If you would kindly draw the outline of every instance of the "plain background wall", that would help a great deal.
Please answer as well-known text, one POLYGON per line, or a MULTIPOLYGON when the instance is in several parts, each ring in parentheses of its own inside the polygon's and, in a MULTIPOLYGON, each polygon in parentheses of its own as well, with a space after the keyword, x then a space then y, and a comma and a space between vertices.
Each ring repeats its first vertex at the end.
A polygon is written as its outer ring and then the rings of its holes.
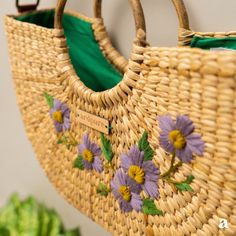
MULTIPOLYGON (((0 0, 0 128, 0 206, 4 204, 9 195, 14 192, 19 192, 22 197, 32 194, 39 200, 51 207, 56 208, 62 217, 67 227, 73 227, 79 225, 84 236, 103 236, 110 235, 101 228, 74 209, 61 198, 45 176, 38 163, 26 137, 17 106, 11 78, 7 49, 6 40, 4 33, 3 18, 5 14, 16 13, 15 4, 15 0, 0 0)), ((186 5, 190 18, 190 23, 193 29, 197 31, 227 31, 236 30, 235 12, 236 6, 236 0, 185 0, 186 5)), ((170 0, 142 0, 144 10, 146 17, 148 42, 153 46, 175 46, 177 42, 177 32, 178 24, 176 14, 170 0)), ((126 57, 128 57, 134 36, 134 24, 130 8, 127 0, 103 0, 103 14, 107 28, 114 44, 126 57)), ((92 0, 69 0, 67 6, 68 8, 78 11, 92 17, 92 0)), ((55 6, 56 0, 41 0, 40 8, 51 7, 55 6)), ((34 2, 35 0, 22 1, 20 1, 25 3, 34 2)))

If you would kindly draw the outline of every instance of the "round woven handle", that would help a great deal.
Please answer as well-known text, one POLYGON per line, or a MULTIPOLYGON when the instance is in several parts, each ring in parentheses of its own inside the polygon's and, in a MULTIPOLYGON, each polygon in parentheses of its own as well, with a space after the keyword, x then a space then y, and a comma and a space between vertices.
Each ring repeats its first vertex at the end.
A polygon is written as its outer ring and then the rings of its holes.
MULTIPOLYGON (((140 0, 129 0, 130 4, 131 4, 135 21, 136 29, 137 32, 140 28, 141 29, 145 32, 146 32, 145 21, 143 10, 141 5, 140 0)), ((68 0, 58 0, 56 8, 55 13, 54 27, 57 29, 62 29, 62 17, 64 10, 65 5, 67 1, 68 0)), ((97 10, 97 12, 101 14, 101 0, 99 1, 95 1, 95 5, 94 5, 97 10)))
MULTIPOLYGON (((142 29, 145 33, 146 31, 145 19, 144 15, 141 3, 140 4, 140 0, 129 0, 130 4, 131 4, 135 21, 136 31, 136 32, 140 29, 142 29)), ((94 0, 94 17, 98 18, 102 18, 102 0, 94 0)))
MULTIPOLYGON (((189 21, 188 16, 185 5, 183 1, 184 0, 172 0, 172 1, 174 5, 178 16, 179 22, 179 24, 180 28, 189 29, 189 21)), ((94 17, 98 18, 102 18, 102 0, 94 0, 94 17)), ((142 28, 139 26, 142 26, 142 17, 140 14, 140 18, 136 20, 140 20, 140 24, 138 26, 136 23, 136 31, 138 28, 142 28)), ((136 2, 138 1, 130 1, 132 2, 136 2)), ((139 0, 138 3, 136 4, 140 4, 139 0)), ((144 21, 143 23, 145 24, 144 21)))

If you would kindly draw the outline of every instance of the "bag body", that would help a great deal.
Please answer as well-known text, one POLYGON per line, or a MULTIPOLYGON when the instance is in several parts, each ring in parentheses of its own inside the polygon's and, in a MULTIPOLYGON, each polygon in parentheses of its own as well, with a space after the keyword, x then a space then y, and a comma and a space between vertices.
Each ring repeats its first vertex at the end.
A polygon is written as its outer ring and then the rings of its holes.
MULTIPOLYGON (((73 13, 67 13, 92 23, 94 34, 103 53, 110 63, 124 73, 122 81, 112 88, 102 91, 96 92, 85 86, 76 73, 69 56, 67 43, 62 29, 51 29, 17 20, 8 15, 5 20, 13 77, 18 103, 27 133, 39 161, 46 174, 61 195, 70 203, 93 220, 115 235, 236 235, 236 129, 236 54, 232 52, 215 52, 185 47, 166 48, 152 47, 145 43, 145 33, 139 29, 133 45, 132 53, 128 62, 114 50, 110 43, 101 19, 92 19, 73 13), (142 211, 138 208, 140 197, 132 207, 139 210, 130 211, 122 203, 132 203, 128 190, 120 187, 118 191, 125 199, 117 198, 115 191, 117 182, 116 176, 127 157, 132 156, 135 144, 139 144, 140 152, 137 156, 147 155, 150 166, 150 175, 158 176, 158 195, 156 191, 156 182, 153 192, 146 187, 138 195, 152 206, 143 203, 142 211), (186 119, 186 114, 192 130, 200 136, 205 149, 187 161, 183 159, 180 165, 173 168, 172 179, 163 176, 174 164, 162 141, 163 129, 172 122, 181 118, 186 119), (57 105, 63 112, 64 123, 60 127, 57 123, 63 118, 53 110, 57 105), (69 143, 62 138, 68 137, 66 131, 75 143, 69 143), (226 219, 229 227, 222 228, 222 219, 226 219), (45 93, 52 103, 50 109, 45 99, 45 93), (160 117, 166 117, 166 123, 160 121, 160 117), (191 176, 195 177, 188 182, 184 180, 191 176), (101 137, 101 125, 105 134, 101 137), (81 164, 81 155, 86 161, 81 164), (141 139, 146 132, 148 137, 141 139), (66 136, 60 135, 65 130, 66 136), (146 152, 149 147, 153 151, 146 152), (157 208, 153 207, 152 200, 157 208), (81 112, 85 112, 84 117, 81 112)), ((173 138, 176 133, 172 131, 168 137, 173 138)), ((146 179, 139 182, 147 180, 149 170, 145 170, 146 179)), ((185 147, 187 140, 178 144, 185 147)))

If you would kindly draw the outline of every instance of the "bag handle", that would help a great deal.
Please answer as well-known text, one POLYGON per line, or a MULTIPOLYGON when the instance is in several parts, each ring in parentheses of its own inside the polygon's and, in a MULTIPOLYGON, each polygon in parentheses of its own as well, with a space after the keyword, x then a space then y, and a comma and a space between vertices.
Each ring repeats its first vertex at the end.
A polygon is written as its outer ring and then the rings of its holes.
MULTIPOLYGON (((140 29, 142 30, 145 32, 146 32, 146 28, 144 15, 143 10, 141 5, 140 0, 129 0, 130 3, 132 8, 135 22, 136 30, 136 34, 140 29)), ((66 0, 58 0, 55 12, 54 27, 57 29, 62 29, 62 18, 66 2, 68 1, 66 0)), ((101 14, 101 0, 96 2, 95 3, 94 7, 98 10, 96 11, 101 14)))
POLYGON ((189 21, 189 19, 187 11, 183 0, 172 0, 173 5, 174 4, 178 17, 179 23, 179 27, 187 30, 190 30, 189 21))
POLYGON ((23 13, 23 12, 36 10, 39 4, 40 0, 36 0, 38 1, 34 4, 27 4, 21 5, 19 4, 19 0, 16 0, 16 6, 19 13, 23 13))
MULTIPOLYGON (((174 4, 178 17, 179 23, 179 27, 182 28, 189 30, 189 20, 185 5, 183 1, 184 0, 172 0, 173 5, 174 4)), ((94 17, 98 18, 102 18, 102 0, 94 0, 94 17)), ((137 30, 137 24, 136 26, 136 30, 137 30)), ((136 2, 138 1, 134 1, 132 2, 136 2)), ((141 27, 138 26, 140 29, 141 27)), ((140 2, 139 3, 140 5, 140 2)))

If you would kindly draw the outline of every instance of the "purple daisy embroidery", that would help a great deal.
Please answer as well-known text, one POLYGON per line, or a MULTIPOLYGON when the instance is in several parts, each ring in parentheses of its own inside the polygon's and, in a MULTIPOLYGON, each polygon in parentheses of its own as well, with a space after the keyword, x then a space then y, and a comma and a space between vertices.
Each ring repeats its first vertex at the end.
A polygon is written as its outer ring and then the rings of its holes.
POLYGON ((70 111, 68 107, 65 103, 63 103, 56 99, 55 98, 53 102, 53 106, 50 110, 50 115, 54 123, 55 128, 58 133, 64 131, 68 130, 70 127, 70 111))
POLYGON ((122 211, 127 212, 129 212, 133 209, 139 212, 142 208, 142 200, 139 194, 140 192, 140 188, 124 173, 122 169, 118 169, 112 181, 111 182, 111 188, 115 198, 119 200, 120 207, 122 211))
POLYGON ((85 169, 90 170, 94 169, 98 172, 102 172, 103 170, 103 166, 102 161, 100 158, 101 154, 101 150, 97 144, 91 142, 87 133, 83 136, 82 141, 82 143, 78 145, 78 151, 79 155, 83 158, 83 165, 85 169))
POLYGON ((159 196, 158 184, 157 183, 159 178, 160 172, 159 170, 151 160, 148 161, 144 161, 144 152, 139 150, 139 148, 135 145, 133 145, 130 149, 128 153, 129 154, 122 154, 121 157, 121 166, 127 174, 130 179, 141 189, 142 189, 151 197, 155 198, 159 196))
POLYGON ((204 149, 204 143, 201 138, 199 134, 193 134, 195 128, 192 122, 187 115, 178 115, 175 123, 170 116, 162 116, 158 118, 159 123, 159 127, 162 129, 162 133, 160 135, 160 144, 164 150, 171 154, 175 154, 182 162, 186 163, 190 162, 193 158, 193 154, 203 155, 204 149))

